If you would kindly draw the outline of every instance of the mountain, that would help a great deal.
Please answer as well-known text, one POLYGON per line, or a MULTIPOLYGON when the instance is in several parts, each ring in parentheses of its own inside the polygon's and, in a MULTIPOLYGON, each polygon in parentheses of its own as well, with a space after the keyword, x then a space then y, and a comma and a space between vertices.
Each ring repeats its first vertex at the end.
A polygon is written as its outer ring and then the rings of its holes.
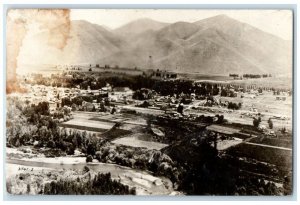
POLYGON ((163 59, 171 57, 171 55, 181 50, 185 47, 185 39, 190 36, 198 30, 198 26, 191 23, 182 22, 178 22, 173 24, 168 25, 159 30, 155 31, 151 30, 151 31, 141 33, 135 36, 134 41, 130 41, 130 46, 114 55, 102 59, 100 60, 110 64, 121 64, 125 66, 132 67, 149 68, 148 66, 149 56, 152 56, 154 60, 154 65, 158 68, 167 68, 162 65, 158 62, 163 59))
POLYGON ((108 31, 112 32, 114 30, 109 27, 104 25, 100 25, 101 27, 108 31))
POLYGON ((44 64, 95 64, 99 58, 102 58, 113 54, 126 47, 126 42, 113 33, 98 25, 90 23, 86 21, 78 20, 74 21, 71 21, 69 34, 66 46, 62 50, 54 48, 48 45, 50 39, 60 39, 61 32, 61 28, 66 25, 62 25, 49 31, 45 31, 24 40, 23 47, 28 48, 22 50, 19 57, 23 61, 28 61, 23 64, 29 64, 33 62, 44 64), (31 52, 25 52, 29 50, 31 52))
POLYGON ((105 57, 113 54, 117 52, 121 49, 126 47, 125 41, 118 37, 118 36, 98 25, 89 23, 85 21, 73 21, 71 25, 71 35, 67 45, 65 49, 66 59, 68 59, 68 56, 71 52, 74 57, 71 57, 68 62, 72 62, 75 58, 77 63, 96 63, 97 59, 105 57))
MULTIPOLYGON (((242 64, 238 58, 233 58, 236 70, 241 70, 245 73, 247 66, 252 72, 251 68, 258 72, 273 73, 277 71, 280 73, 292 73, 292 42, 283 40, 283 39, 262 31, 248 24, 240 22, 225 15, 218 15, 210 18, 195 22, 195 24, 202 28, 198 35, 193 36, 191 40, 193 42, 199 42, 200 39, 203 39, 203 32, 208 29, 215 34, 214 39, 217 44, 231 52, 227 54, 227 58, 229 54, 235 55, 238 54, 245 62, 242 64)), ((210 32, 207 36, 213 36, 210 32)))
POLYGON ((48 32, 44 32, 27 39, 23 44, 23 48, 18 58, 27 61, 27 64, 40 61, 44 64, 93 64, 98 63, 102 64, 119 65, 119 67, 137 67, 145 69, 151 68, 171 70, 179 72, 195 72, 205 74, 222 74, 227 75, 230 73, 257 73, 292 74, 292 42, 284 40, 278 37, 262 31, 250 25, 236 20, 224 15, 219 15, 192 23, 184 22, 178 22, 171 24, 162 23, 148 19, 140 19, 127 24, 117 29, 110 31, 101 26, 84 21, 72 21, 67 45, 61 50, 46 45, 49 40, 49 35, 53 39, 59 38, 61 29, 58 27, 48 32), (150 65, 149 56, 151 56, 152 62, 150 65))
POLYGON ((262 31, 245 23, 240 22, 225 15, 220 15, 192 23, 180 22, 168 25, 156 31, 146 32, 137 35, 128 48, 104 59, 108 63, 118 63, 127 66, 148 67, 149 56, 152 56, 153 63, 155 68, 171 70, 182 72, 195 72, 207 74, 250 73, 281 73, 290 74, 292 71, 292 43, 275 36, 262 31))
POLYGON ((152 31, 156 31, 168 25, 168 23, 159 22, 151 19, 146 18, 142 18, 128 23, 114 30, 114 33, 118 35, 120 35, 124 37, 130 37, 146 32, 152 31))

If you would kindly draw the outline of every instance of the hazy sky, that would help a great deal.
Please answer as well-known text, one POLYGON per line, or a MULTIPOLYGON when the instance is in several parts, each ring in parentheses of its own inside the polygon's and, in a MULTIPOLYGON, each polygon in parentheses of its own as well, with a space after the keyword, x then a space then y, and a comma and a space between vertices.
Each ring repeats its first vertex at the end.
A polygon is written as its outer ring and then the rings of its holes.
POLYGON ((84 20, 101 25, 107 26, 112 29, 119 27, 127 23, 140 18, 148 18, 159 21, 171 23, 179 21, 194 22, 202 19, 221 14, 225 14, 235 19, 249 24, 262 30, 273 34, 287 40, 292 40, 292 12, 288 10, 209 10, 177 9, 122 9, 118 10, 114 9, 73 9, 71 12, 71 20, 84 20))

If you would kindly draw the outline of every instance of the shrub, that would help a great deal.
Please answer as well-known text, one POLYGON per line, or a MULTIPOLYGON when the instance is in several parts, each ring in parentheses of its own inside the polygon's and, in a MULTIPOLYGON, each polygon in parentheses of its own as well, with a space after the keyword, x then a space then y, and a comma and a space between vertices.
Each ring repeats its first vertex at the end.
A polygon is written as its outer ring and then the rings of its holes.
POLYGON ((84 166, 83 171, 85 173, 90 171, 90 168, 86 166, 84 166))
POLYGON ((260 124, 260 120, 255 118, 254 117, 253 123, 254 127, 258 128, 259 124, 260 124))
POLYGON ((93 157, 90 155, 88 155, 86 159, 87 164, 88 162, 92 162, 93 161, 93 157))
POLYGON ((271 119, 271 117, 268 121, 269 128, 272 129, 273 129, 273 123, 271 119))

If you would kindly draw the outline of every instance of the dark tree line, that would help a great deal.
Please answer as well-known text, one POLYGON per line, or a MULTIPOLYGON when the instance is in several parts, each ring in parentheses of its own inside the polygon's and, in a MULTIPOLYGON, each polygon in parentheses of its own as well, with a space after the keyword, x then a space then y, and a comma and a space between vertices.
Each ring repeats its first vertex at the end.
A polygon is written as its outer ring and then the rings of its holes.
POLYGON ((263 78, 272 77, 272 75, 270 74, 261 74, 263 75, 257 74, 243 74, 243 77, 246 78, 263 78))
POLYGON ((83 74, 74 74, 73 78, 65 79, 59 76, 53 76, 53 78, 48 78, 44 77, 38 81, 35 81, 35 83, 44 85, 48 82, 56 82, 52 85, 55 86, 58 84, 65 87, 74 88, 78 86, 82 89, 88 89, 89 86, 93 90, 97 90, 103 88, 108 83, 113 87, 128 87, 133 90, 136 91, 142 88, 153 90, 161 95, 165 95, 164 96, 177 94, 178 95, 182 93, 187 94, 195 93, 198 95, 206 96, 209 95, 215 95, 219 94, 220 90, 216 85, 212 86, 211 84, 207 83, 201 83, 201 85, 194 85, 192 81, 186 80, 179 80, 181 79, 167 81, 156 79, 149 77, 141 75, 135 76, 123 75, 125 76, 102 76, 98 77, 92 76, 87 76, 83 74))
MULTIPOLYGON (((261 74, 243 74, 243 77, 246 78, 263 78, 272 77, 272 75, 270 74, 265 74, 259 75, 261 74)), ((240 76, 238 75, 240 74, 229 74, 229 77, 235 77, 235 78, 240 76)))
POLYGON ((112 180, 110 173, 105 174, 99 173, 91 180, 86 180, 78 178, 75 180, 65 180, 61 179, 58 181, 53 181, 49 183, 45 184, 43 194, 48 195, 136 195, 135 189, 129 188, 129 186, 121 184, 121 183, 115 180, 112 180))

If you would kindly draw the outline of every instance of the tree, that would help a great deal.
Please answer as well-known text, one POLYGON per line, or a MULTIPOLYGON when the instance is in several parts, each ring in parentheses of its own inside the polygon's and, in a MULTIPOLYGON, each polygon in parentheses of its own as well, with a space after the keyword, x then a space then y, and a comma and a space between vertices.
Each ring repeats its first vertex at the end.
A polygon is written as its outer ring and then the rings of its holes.
POLYGON ((258 128, 259 124, 260 124, 261 120, 260 121, 258 117, 258 119, 254 118, 253 123, 254 127, 258 128))
POLYGON ((68 143, 68 146, 66 152, 68 155, 74 155, 75 151, 75 148, 73 144, 72 143, 68 143))
POLYGON ((87 164, 88 162, 92 162, 93 161, 93 157, 90 155, 88 155, 86 159, 87 164))
POLYGON ((55 142, 53 140, 49 140, 47 144, 47 147, 51 148, 55 148, 55 142))
POLYGON ((71 98, 66 97, 61 99, 62 103, 61 103, 63 108, 64 105, 71 107, 69 106, 72 106, 72 103, 70 99, 71 98))
POLYGON ((215 117, 219 118, 217 119, 217 123, 223 123, 224 121, 224 115, 218 115, 215 117))
POLYGON ((215 86, 214 84, 213 91, 213 95, 218 95, 219 93, 219 89, 216 84, 215 86))
POLYGON ((268 123, 270 129, 273 129, 273 123, 271 119, 272 118, 269 118, 268 123))
POLYGON ((284 127, 280 130, 281 132, 282 133, 286 133, 286 128, 284 127))
POLYGON ((177 112, 181 114, 183 114, 183 110, 184 108, 182 104, 179 104, 177 108, 177 112))
POLYGON ((221 93, 220 95, 224 97, 227 97, 227 92, 224 88, 223 90, 222 88, 221 93))
POLYGON ((95 155, 96 149, 96 148, 95 144, 94 144, 90 142, 87 147, 87 154, 90 155, 95 155))
POLYGON ((113 114, 117 111, 115 107, 113 107, 111 111, 111 114, 113 114))
POLYGON ((236 104, 238 103, 229 102, 228 105, 228 109, 230 109, 237 110, 241 108, 242 104, 240 103, 236 104))

